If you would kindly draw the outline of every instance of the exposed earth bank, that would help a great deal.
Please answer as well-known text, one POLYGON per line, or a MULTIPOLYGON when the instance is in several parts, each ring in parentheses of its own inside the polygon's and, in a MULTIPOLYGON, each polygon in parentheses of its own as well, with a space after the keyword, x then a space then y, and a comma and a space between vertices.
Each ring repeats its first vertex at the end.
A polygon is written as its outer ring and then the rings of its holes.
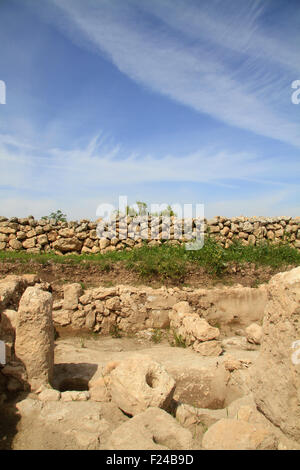
MULTIPOLYGON (((152 277, 143 278, 137 273, 126 268, 122 262, 115 262, 107 272, 96 265, 91 265, 85 266, 84 263, 80 265, 66 264, 58 264, 50 261, 44 264, 33 261, 26 262, 26 264, 16 260, 13 262, 6 262, 4 261, 0 263, 0 278, 10 274, 21 274, 28 273, 37 274, 42 281, 49 282, 54 289, 68 282, 82 282, 85 286, 112 285, 122 284, 135 285, 141 285, 145 284, 149 286, 158 287, 162 285, 169 286, 212 287, 219 285, 229 285, 240 284, 246 287, 256 287, 258 285, 269 281, 274 274, 282 271, 282 268, 276 268, 269 266, 256 266, 252 263, 246 263, 242 266, 232 263, 222 275, 221 278, 209 273, 204 267, 191 264, 182 277, 176 280, 165 278, 159 278, 156 274, 152 277)), ((294 266, 287 266, 286 270, 292 269, 294 266)))

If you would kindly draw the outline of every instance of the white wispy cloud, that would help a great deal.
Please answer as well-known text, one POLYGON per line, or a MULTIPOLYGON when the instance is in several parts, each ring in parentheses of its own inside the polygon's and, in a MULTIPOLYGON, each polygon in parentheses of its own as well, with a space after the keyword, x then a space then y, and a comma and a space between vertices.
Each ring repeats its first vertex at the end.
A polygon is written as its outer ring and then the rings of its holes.
POLYGON ((186 0, 151 0, 151 2, 139 2, 137 0, 130 1, 157 17, 176 30, 180 30, 187 36, 197 40, 207 41, 224 49, 228 49, 239 54, 244 54, 255 59, 262 59, 271 63, 286 67, 297 74, 300 70, 298 45, 299 37, 300 13, 292 6, 285 5, 285 11, 289 12, 288 19, 283 36, 282 31, 285 22, 281 23, 281 28, 271 26, 267 27, 261 20, 264 14, 268 15, 274 5, 274 0, 256 0, 232 0, 228 2, 217 0, 205 1, 201 2, 201 6, 186 0))
POLYGON ((182 203, 200 202, 205 204, 205 213, 208 218, 220 213, 227 216, 240 215, 273 215, 284 214, 297 215, 300 208, 295 204, 291 207, 290 201, 296 199, 298 189, 297 185, 289 183, 288 178, 292 171, 295 178, 300 178, 300 162, 297 166, 285 161, 277 162, 273 159, 263 159, 258 155, 246 153, 233 153, 223 150, 204 148, 180 158, 169 154, 159 159, 150 155, 128 154, 118 145, 109 147, 104 136, 100 134, 95 136, 83 147, 75 147, 69 151, 59 148, 35 148, 31 151, 15 136, 0 136, 0 191, 1 203, 0 214, 9 216, 13 215, 22 216, 30 214, 40 217, 60 208, 74 219, 86 217, 95 218, 97 206, 101 203, 116 204, 118 196, 125 193, 134 201, 140 198, 151 202, 182 203), (242 187, 250 181, 260 187, 260 194, 254 196, 243 194, 242 187), (220 201, 214 197, 215 188, 224 195, 220 201), (231 197, 235 190, 239 197, 231 197), (286 178, 287 182, 282 184, 282 178, 286 178), (176 190, 171 186, 176 183, 176 190))
POLYGON ((272 2, 266 2, 265 7, 260 1, 232 2, 228 14, 222 1, 216 0, 209 6, 211 2, 204 1, 200 3, 184 2, 180 0, 139 2, 133 0, 126 2, 102 0, 97 2, 93 0, 50 0, 65 16, 56 21, 77 42, 79 32, 91 44, 104 54, 124 73, 134 80, 197 110, 232 125, 300 147, 299 114, 290 102, 290 83, 299 69, 297 45, 299 41, 299 18, 294 19, 286 28, 286 38, 264 29, 259 21, 263 13, 272 6, 272 2), (154 28, 150 20, 155 16, 161 20, 161 26, 154 28), (149 18, 140 14, 141 9, 147 10, 149 18))
POLYGON ((77 185, 81 188, 104 184, 133 184, 151 182, 199 182, 228 186, 235 180, 261 181, 265 184, 280 184, 282 178, 288 178, 291 173, 296 177, 300 177, 300 163, 272 158, 265 158, 260 154, 241 152, 234 153, 229 150, 221 150, 213 146, 200 149, 192 153, 179 157, 171 154, 167 154, 159 159, 150 154, 128 153, 118 144, 110 147, 105 144, 105 138, 100 134, 95 136, 83 147, 75 147, 71 149, 53 148, 38 148, 33 152, 27 149, 22 142, 18 142, 16 137, 0 136, 0 185, 8 185, 13 187, 26 189, 32 187, 42 189, 48 186, 55 187, 61 185, 73 187, 77 185))

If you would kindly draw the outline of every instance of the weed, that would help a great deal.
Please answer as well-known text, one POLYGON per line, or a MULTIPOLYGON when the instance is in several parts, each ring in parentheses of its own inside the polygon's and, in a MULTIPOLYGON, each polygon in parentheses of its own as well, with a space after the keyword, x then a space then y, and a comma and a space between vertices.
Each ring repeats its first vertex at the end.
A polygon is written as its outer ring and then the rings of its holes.
POLYGON ((155 343, 156 344, 161 342, 162 338, 162 333, 161 329, 157 328, 159 329, 155 329, 151 337, 151 341, 155 343))
POLYGON ((173 343, 172 345, 176 347, 186 348, 186 343, 183 337, 174 330, 172 331, 173 335, 173 343))
POLYGON ((109 332, 112 337, 115 338, 121 338, 122 336, 121 331, 118 325, 116 324, 112 324, 114 325, 111 325, 109 332))

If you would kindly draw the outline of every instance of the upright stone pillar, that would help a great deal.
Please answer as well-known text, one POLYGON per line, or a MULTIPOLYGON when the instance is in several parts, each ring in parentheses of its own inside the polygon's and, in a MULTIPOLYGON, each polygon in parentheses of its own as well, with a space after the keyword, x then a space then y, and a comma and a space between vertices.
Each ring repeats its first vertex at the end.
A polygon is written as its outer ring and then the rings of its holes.
POLYGON ((52 319, 52 294, 42 290, 38 287, 28 287, 20 300, 17 319, 16 331, 15 352, 16 356, 25 366, 28 377, 28 381, 33 391, 37 389, 44 384, 51 383, 53 374, 54 354, 54 331, 52 319))

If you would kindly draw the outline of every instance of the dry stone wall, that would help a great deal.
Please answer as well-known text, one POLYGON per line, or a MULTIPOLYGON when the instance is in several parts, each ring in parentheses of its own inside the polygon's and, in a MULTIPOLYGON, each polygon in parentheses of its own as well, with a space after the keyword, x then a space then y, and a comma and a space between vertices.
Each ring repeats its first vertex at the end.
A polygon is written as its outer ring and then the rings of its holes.
POLYGON ((149 287, 137 287, 120 285, 113 287, 100 287, 83 290, 79 283, 64 286, 63 298, 54 302, 53 307, 53 316, 54 324, 58 327, 67 327, 77 330, 85 329, 106 335, 114 331, 135 333, 147 329, 163 329, 172 327, 170 320, 173 307, 180 302, 188 305, 190 313, 221 329, 224 334, 233 333, 245 328, 253 323, 262 321, 264 309, 267 301, 267 294, 265 284, 256 289, 240 286, 216 288, 212 289, 172 288, 163 287, 156 289, 149 287))
MULTIPOLYGON (((185 228, 183 219, 171 217, 169 222, 166 218, 144 216, 136 219, 129 217, 120 217, 115 221, 105 223, 101 221, 101 232, 99 237, 98 222, 86 220, 65 222, 58 222, 54 219, 44 220, 35 220, 32 216, 25 218, 12 218, 0 217, 0 250, 17 251, 25 251, 35 253, 54 251, 58 254, 75 253, 102 253, 142 246, 145 241, 150 246, 157 246, 163 243, 174 245, 181 244, 200 234, 200 228, 196 219, 189 219, 185 228)), ((251 218, 243 217, 226 218, 219 216, 209 220, 205 219, 204 228, 204 233, 212 237, 227 249, 236 240, 240 240, 243 245, 257 244, 264 240, 268 240, 275 243, 285 241, 295 248, 300 249, 300 217, 293 218, 285 216, 279 217, 255 217, 251 218)))

